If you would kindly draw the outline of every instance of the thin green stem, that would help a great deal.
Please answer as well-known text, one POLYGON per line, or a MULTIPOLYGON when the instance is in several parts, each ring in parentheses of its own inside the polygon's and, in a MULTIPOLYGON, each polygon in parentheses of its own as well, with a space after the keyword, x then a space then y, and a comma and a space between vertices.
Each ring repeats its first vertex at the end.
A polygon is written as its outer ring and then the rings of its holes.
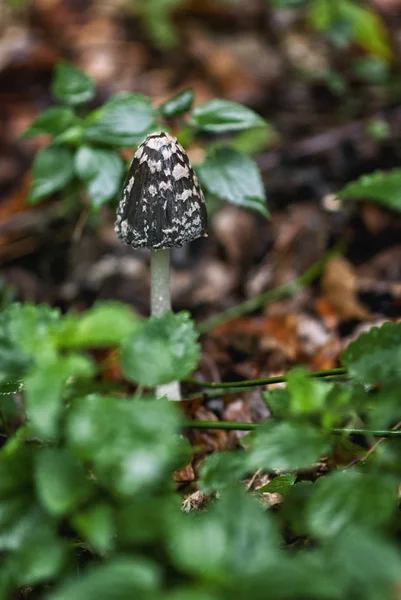
MULTIPOLYGON (((287 380, 287 375, 281 375, 283 376, 278 376, 249 380, 242 380, 235 382, 223 382, 199 381, 195 379, 186 379, 185 382, 202 387, 216 389, 230 388, 237 389, 280 383, 285 383, 287 380)), ((308 373, 310 377, 316 378, 335 377, 347 374, 346 368, 337 367, 339 368, 335 368, 326 370, 321 370, 308 373)))
MULTIPOLYGON (((193 429, 235 430, 249 431, 256 430, 260 424, 256 423, 237 422, 225 421, 218 421, 188 420, 183 422, 183 427, 193 429)), ((374 437, 392 438, 401 437, 401 431, 387 430, 374 430, 358 428, 335 428, 330 430, 330 432, 339 435, 362 435, 374 437)))
POLYGON ((344 251, 344 243, 341 241, 330 250, 320 259, 312 265, 301 275, 295 279, 274 289, 262 293, 241 303, 234 306, 219 314, 206 319, 197 325, 197 328, 200 333, 206 333, 221 325, 241 316, 248 314, 257 310, 264 306, 292 295, 299 290, 311 284, 322 272, 328 261, 334 256, 344 251))

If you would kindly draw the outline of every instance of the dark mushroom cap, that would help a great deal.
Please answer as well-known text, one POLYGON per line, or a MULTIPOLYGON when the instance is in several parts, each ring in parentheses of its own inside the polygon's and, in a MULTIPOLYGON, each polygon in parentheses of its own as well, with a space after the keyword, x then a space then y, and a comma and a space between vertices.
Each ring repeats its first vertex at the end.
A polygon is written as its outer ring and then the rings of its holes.
POLYGON ((144 247, 156 249, 179 247, 206 234, 207 216, 205 200, 196 175, 183 148, 175 138, 164 132, 153 132, 138 147, 131 164, 124 186, 121 200, 118 208, 115 230, 121 241, 135 248, 144 247))

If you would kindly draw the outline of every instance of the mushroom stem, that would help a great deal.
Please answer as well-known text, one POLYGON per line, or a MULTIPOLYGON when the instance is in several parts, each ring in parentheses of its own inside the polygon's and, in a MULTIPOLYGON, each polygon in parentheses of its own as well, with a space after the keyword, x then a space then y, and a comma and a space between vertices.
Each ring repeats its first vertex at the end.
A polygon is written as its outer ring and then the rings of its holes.
POLYGON ((171 311, 170 277, 170 249, 162 249, 158 250, 151 250, 151 316, 160 316, 167 312, 171 311))
MULTIPOLYGON (((151 250, 151 316, 160 316, 171 310, 170 277, 170 249, 161 249, 159 250, 151 250)), ((157 387, 157 396, 165 396, 170 400, 181 400, 180 384, 176 381, 157 387)))

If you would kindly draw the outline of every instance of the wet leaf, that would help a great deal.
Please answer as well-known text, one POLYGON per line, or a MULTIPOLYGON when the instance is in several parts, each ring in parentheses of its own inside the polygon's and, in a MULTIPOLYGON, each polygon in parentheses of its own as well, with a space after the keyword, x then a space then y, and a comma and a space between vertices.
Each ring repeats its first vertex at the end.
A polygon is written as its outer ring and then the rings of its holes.
POLYGON ((86 146, 82 146, 77 152, 75 156, 75 170, 79 178, 86 182, 87 191, 93 208, 97 209, 109 200, 116 196, 120 188, 124 171, 124 163, 120 155, 111 150, 103 150, 86 146))
POLYGON ((264 186, 256 163, 248 156, 231 148, 226 147, 217 149, 206 157, 205 161, 199 166, 198 170, 202 186, 211 194, 238 206, 252 210, 259 213, 268 219, 269 215, 267 210, 264 186))
POLYGON ((90 115, 87 119, 87 124, 84 133, 84 139, 91 142, 98 142, 102 144, 120 147, 135 145, 142 141, 146 134, 151 132, 154 126, 154 118, 152 105, 150 99, 143 95, 124 92, 115 95, 99 109, 90 115))
POLYGON ((92 99, 95 91, 93 81, 88 75, 79 69, 72 65, 67 63, 59 63, 56 67, 55 73, 52 85, 52 92, 56 99, 71 105, 78 105, 86 102, 92 99))
POLYGON ((28 199, 29 203, 34 203, 51 194, 64 188, 66 184, 70 182, 74 176, 73 159, 73 154, 69 149, 59 146, 47 146, 37 154, 33 165, 32 184, 28 199))
POLYGON ((213 99, 193 109, 192 114, 192 118, 191 123, 193 127, 201 131, 216 133, 235 131, 261 126, 265 123, 262 117, 250 109, 242 105, 227 100, 213 99))

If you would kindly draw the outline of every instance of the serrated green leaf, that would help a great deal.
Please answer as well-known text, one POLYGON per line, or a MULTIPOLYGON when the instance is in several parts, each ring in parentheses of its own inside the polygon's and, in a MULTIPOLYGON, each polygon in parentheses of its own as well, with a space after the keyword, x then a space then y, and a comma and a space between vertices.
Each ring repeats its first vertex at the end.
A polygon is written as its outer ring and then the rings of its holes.
POLYGON ((276 422, 268 420, 261 425, 251 437, 251 447, 247 454, 246 462, 249 470, 260 469, 286 471, 309 467, 327 452, 329 448, 329 444, 323 433, 310 425, 284 422, 276 422))
POLYGON ((287 473, 278 476, 274 478, 267 484, 262 487, 257 489, 258 493, 266 493, 264 492, 286 494, 290 488, 294 485, 297 476, 291 473, 287 473))
POLYGON ((82 71, 71 64, 65 63, 60 63, 56 66, 54 78, 52 84, 52 92, 55 98, 67 104, 78 105, 86 102, 90 100, 94 97, 94 84, 92 79, 82 71))
POLYGON ((60 317, 59 311, 51 309, 47 306, 36 306, 13 303, 0 314, 0 381, 23 377, 29 366, 36 360, 45 360, 54 357, 54 348, 50 338, 50 332, 59 325, 60 317))
POLYGON ((279 551, 279 541, 275 525, 270 515, 266 513, 256 500, 241 490, 234 489, 226 491, 218 501, 209 506, 207 511, 188 515, 180 519, 171 531, 170 550, 170 557, 178 567, 191 575, 196 575, 207 581, 215 581, 227 584, 234 577, 236 581, 241 577, 249 577, 263 569, 279 551))
POLYGON ((401 406, 399 400, 399 385, 389 382, 380 386, 380 388, 371 392, 364 392, 363 397, 364 401, 362 405, 364 409, 368 411, 368 418, 369 428, 376 429, 389 429, 401 420, 401 406))
POLYGON ((217 149, 206 157, 205 161, 198 168, 199 175, 202 185, 209 193, 236 205, 259 213, 268 219, 269 215, 267 210, 264 186, 256 163, 248 156, 231 148, 223 147, 217 149))
POLYGON ((99 565, 86 572, 84 576, 79 576, 63 585, 46 596, 47 600, 133 600, 146 600, 151 599, 158 589, 160 584, 160 572, 155 563, 140 557, 116 557, 106 564, 99 565))
MULTIPOLYGON (((358 595, 365 600, 376 600, 392 597, 399 582, 399 575, 401 571, 401 557, 398 547, 372 531, 365 528, 351 524, 343 530, 340 535, 336 536, 325 545, 325 558, 324 562, 325 568, 332 570, 334 578, 343 585, 344 590, 358 590, 358 595)), ((343 594, 340 598, 346 598, 343 594)))
POLYGON ((170 527, 174 527, 176 516, 180 511, 179 499, 170 495, 161 495, 160 492, 153 496, 148 494, 139 496, 124 504, 118 514, 117 520, 118 524, 118 536, 124 543, 140 545, 162 540, 165 536, 165 532, 170 530, 170 527))
POLYGON ((273 128, 269 123, 265 122, 263 125, 244 130, 236 134, 231 141, 230 146, 235 149, 248 155, 255 155, 270 147, 277 136, 273 128))
MULTIPOLYGON (((32 507, 32 501, 24 513, 14 525, 14 527, 2 528, 0 535, 0 547, 11 551, 3 556, 1 572, 6 565, 15 587, 31 586, 48 581, 56 577, 64 566, 66 561, 66 543, 56 535, 55 529, 45 516, 36 507, 32 507)), ((0 589, 0 597, 8 598, 11 596, 2 596, 3 589, 0 589)))
POLYGON ((67 552, 66 543, 53 532, 44 530, 35 532, 35 535, 27 537, 19 549, 12 557, 11 563, 17 581, 20 586, 31 586, 54 579, 65 565, 67 556, 67 552))
POLYGON ((290 396, 287 388, 277 388, 262 392, 262 397, 273 417, 283 419, 287 419, 291 417, 290 400, 290 396))
POLYGON ((65 382, 70 376, 87 377, 93 375, 94 371, 92 362, 84 356, 70 354, 65 357, 55 357, 51 360, 40 363, 34 367, 26 378, 26 406, 29 425, 36 434, 45 439, 51 439, 57 436, 60 418, 63 410, 62 395, 65 382))
POLYGON ((151 101, 147 96, 125 92, 121 92, 113 97, 99 109, 90 115, 87 120, 87 125, 84 133, 84 137, 87 141, 121 147, 136 145, 144 138, 146 134, 151 132, 154 126, 154 117, 151 101))
POLYGON ((40 501, 46 510, 54 516, 59 517, 72 512, 81 502, 87 498, 90 493, 91 489, 81 464, 65 449, 52 449, 48 448, 40 451, 36 457, 35 474, 35 479, 37 494, 40 501))
POLYGON ((132 334, 141 328, 142 323, 135 315, 130 307, 122 303, 109 301, 111 302, 106 302, 98 303, 81 315, 68 315, 64 320, 63 325, 57 334, 56 340, 58 345, 64 348, 95 347, 110 346, 120 344, 124 338, 132 334))
POLYGON ((151 387, 166 383, 186 377, 193 371, 199 359, 199 347, 196 342, 198 335, 188 313, 182 312, 177 314, 168 313, 160 317, 153 317, 146 321, 141 329, 123 343, 120 354, 122 371, 127 378, 142 385, 151 387))
POLYGON ((290 395, 290 410, 293 415, 298 415, 316 413, 320 412, 325 408, 327 396, 334 386, 329 383, 310 378, 302 368, 296 368, 289 371, 287 375, 287 388, 290 395))
POLYGON ((241 130, 260 126, 264 124, 264 119, 252 110, 242 105, 230 101, 219 99, 213 99, 193 109, 192 114, 191 124, 196 130, 214 133, 220 133, 241 130))
POLYGON ((24 132, 22 138, 29 138, 42 133, 46 133, 54 135, 58 135, 67 129, 74 121, 76 117, 74 111, 69 107, 52 107, 47 110, 37 117, 24 132))
POLYGON ((389 380, 395 380, 399 381, 401 377, 401 323, 386 323, 380 327, 373 327, 367 332, 362 333, 355 341, 351 342, 341 356, 341 363, 348 371, 351 376, 366 384, 375 384, 389 380))
POLYGON ((114 540, 116 532, 114 511, 110 504, 103 503, 99 503, 76 512, 71 519, 71 523, 81 536, 98 552, 108 552, 112 550, 114 545, 114 540))
POLYGON ((177 94, 177 95, 163 103, 158 109, 159 114, 166 118, 170 118, 178 116, 183 114, 191 109, 194 99, 194 93, 192 89, 187 89, 177 94))
POLYGON ((73 154, 69 149, 59 146, 48 146, 37 153, 33 166, 31 189, 28 198, 28 202, 35 203, 47 196, 62 189, 65 185, 71 181, 74 175, 73 162, 73 154))
POLYGON ((120 155, 113 151, 109 150, 103 150, 86 146, 82 146, 77 152, 75 156, 75 170, 79 178, 86 182, 87 191, 91 201, 92 207, 98 208, 106 202, 116 196, 119 190, 124 172, 124 163, 120 155))
POLYGON ((32 476, 32 466, 33 454, 23 443, 18 443, 15 437, 9 440, 0 450, 0 497, 5 497, 30 488, 32 476))
POLYGON ((238 451, 233 452, 213 453, 206 457, 202 464, 200 471, 200 478, 198 483, 202 492, 209 493, 226 489, 234 486, 239 483, 244 476, 248 472, 248 467, 244 458, 244 454, 238 451))
POLYGON ((290 527, 292 532, 298 536, 306 536, 309 534, 306 514, 308 502, 312 495, 314 490, 312 482, 308 481, 301 481, 288 488, 280 507, 280 514, 286 525, 290 527))
POLYGON ((377 202, 393 210, 401 211, 401 168, 395 168, 390 171, 377 171, 368 175, 364 175, 357 180, 348 184, 341 190, 337 194, 340 199, 347 200, 368 200, 377 202))
POLYGON ((88 397, 79 399, 70 411, 67 423, 67 432, 68 444, 76 456, 95 465, 95 470, 99 478, 121 494, 127 495, 159 485, 163 478, 170 474, 170 470, 179 453, 174 434, 178 431, 180 419, 178 413, 173 404, 160 400, 133 400, 93 395, 88 397))
POLYGON ((397 506, 397 479, 389 476, 372 473, 364 473, 349 469, 345 471, 335 472, 318 480, 315 486, 314 492, 308 503, 307 510, 307 520, 310 532, 320 538, 330 537, 336 535, 348 526, 359 525, 377 527, 382 527, 388 524, 395 514, 397 506))

